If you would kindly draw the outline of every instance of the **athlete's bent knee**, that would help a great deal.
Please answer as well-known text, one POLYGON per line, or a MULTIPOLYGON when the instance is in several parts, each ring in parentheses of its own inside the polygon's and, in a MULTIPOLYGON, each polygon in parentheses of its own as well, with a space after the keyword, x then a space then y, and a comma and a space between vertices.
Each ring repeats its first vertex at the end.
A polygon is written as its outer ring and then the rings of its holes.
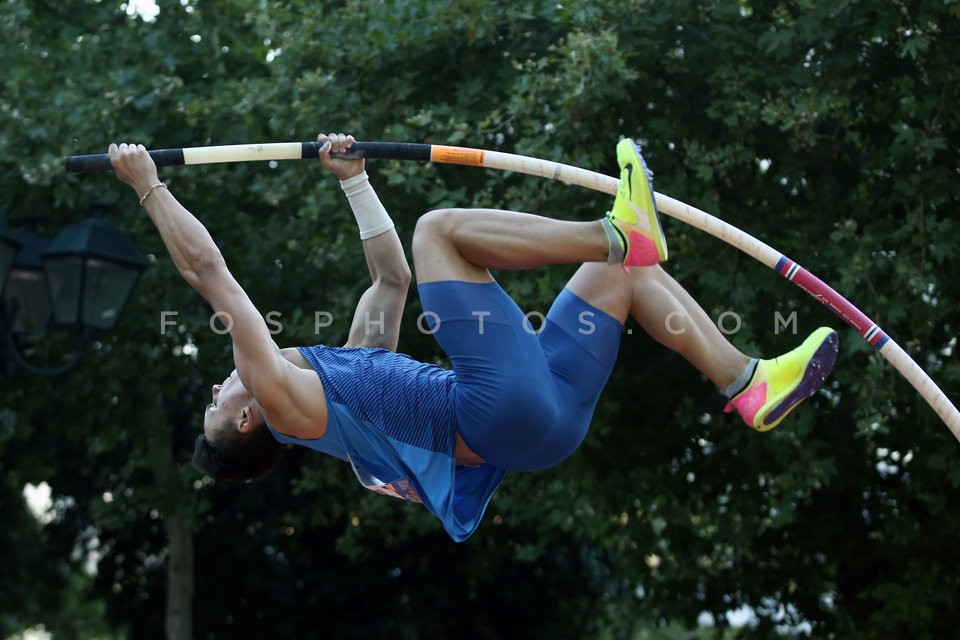
POLYGON ((428 212, 419 218, 416 224, 413 238, 415 242, 427 239, 443 239, 448 238, 456 226, 453 218, 458 215, 461 210, 445 208, 433 210, 428 212))

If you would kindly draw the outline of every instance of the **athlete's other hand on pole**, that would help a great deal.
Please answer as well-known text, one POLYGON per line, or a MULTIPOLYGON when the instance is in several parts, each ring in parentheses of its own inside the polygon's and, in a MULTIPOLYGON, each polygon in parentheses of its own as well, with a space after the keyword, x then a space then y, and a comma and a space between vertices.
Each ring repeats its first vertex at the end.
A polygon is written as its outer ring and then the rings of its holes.
POLYGON ((317 140, 321 145, 319 152, 319 158, 323 167, 336 175, 341 181, 363 172, 365 167, 365 159, 343 159, 332 157, 331 153, 343 152, 350 148, 355 141, 354 136, 341 133, 319 134, 317 140))

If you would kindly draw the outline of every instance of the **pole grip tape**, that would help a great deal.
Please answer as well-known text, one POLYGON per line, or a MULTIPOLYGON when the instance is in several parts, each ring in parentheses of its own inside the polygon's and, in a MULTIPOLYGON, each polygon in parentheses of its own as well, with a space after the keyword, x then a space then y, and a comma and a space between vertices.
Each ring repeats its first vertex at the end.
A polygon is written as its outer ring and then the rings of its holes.
MULTIPOLYGON (((401 160, 426 162, 431 160, 431 150, 434 145, 415 143, 376 142, 355 142, 348 151, 331 154, 335 157, 350 159, 362 158, 392 160, 401 160)), ((316 159, 321 145, 317 142, 305 142, 300 144, 302 149, 302 159, 316 159)))
MULTIPOLYGON (((64 167, 66 173, 81 173, 104 172, 113 170, 107 154, 91 154, 64 157, 64 167)), ((184 164, 184 158, 183 149, 162 149, 148 152, 158 166, 176 166, 184 164)))

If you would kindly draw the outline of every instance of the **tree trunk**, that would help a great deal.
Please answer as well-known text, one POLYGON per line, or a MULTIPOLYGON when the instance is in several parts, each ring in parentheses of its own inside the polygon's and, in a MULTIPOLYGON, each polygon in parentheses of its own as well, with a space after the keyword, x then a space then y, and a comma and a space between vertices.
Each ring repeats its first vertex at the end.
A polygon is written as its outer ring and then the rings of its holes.
POLYGON ((145 417, 146 431, 150 440, 151 467, 156 485, 161 489, 164 527, 167 535, 167 579, 165 619, 165 633, 167 640, 192 640, 193 634, 194 552, 192 532, 188 518, 192 505, 192 497, 184 496, 176 463, 173 457, 169 440, 170 428, 166 425, 169 415, 158 398, 153 411, 145 417))
POLYGON ((166 639, 171 640, 190 640, 192 636, 192 607, 194 588, 193 576, 194 572, 193 538, 191 531, 181 514, 170 514, 165 517, 165 526, 168 537, 167 592, 165 619, 166 639))

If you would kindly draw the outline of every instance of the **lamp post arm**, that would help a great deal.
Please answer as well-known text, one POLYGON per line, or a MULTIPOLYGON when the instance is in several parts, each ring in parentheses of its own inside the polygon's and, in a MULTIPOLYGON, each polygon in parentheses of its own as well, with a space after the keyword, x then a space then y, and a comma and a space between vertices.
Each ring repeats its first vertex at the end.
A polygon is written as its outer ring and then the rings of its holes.
POLYGON ((55 366, 43 366, 35 364, 28 359, 22 352, 13 330, 19 307, 15 300, 10 309, 0 299, 0 334, 2 338, 0 345, 0 356, 9 355, 18 367, 30 375, 45 377, 53 377, 62 375, 74 367, 79 362, 84 352, 90 332, 76 331, 78 338, 67 360, 55 366))
POLYGON ((81 358, 84 352, 84 348, 85 344, 78 345, 71 353, 69 360, 57 366, 51 367, 44 367, 33 364, 22 354, 16 340, 10 332, 5 337, 5 347, 3 350, 10 354, 15 363, 28 374, 36 376, 47 377, 53 377, 63 375, 75 366, 81 358))

